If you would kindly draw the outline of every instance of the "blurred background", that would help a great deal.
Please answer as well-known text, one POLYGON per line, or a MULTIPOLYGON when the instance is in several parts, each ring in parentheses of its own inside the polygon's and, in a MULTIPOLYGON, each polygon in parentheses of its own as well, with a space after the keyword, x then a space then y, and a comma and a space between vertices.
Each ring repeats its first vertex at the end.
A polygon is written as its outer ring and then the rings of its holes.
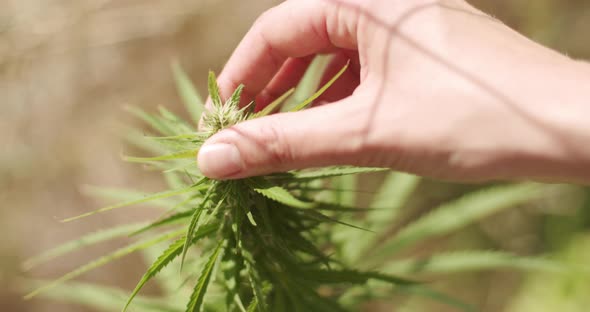
MULTIPOLYGON (((200 90, 204 89, 208 69, 219 71, 237 43, 258 15, 280 1, 272 0, 245 1, 241 0, 0 0, 0 311, 87 311, 82 308, 43 300, 21 301, 22 290, 18 282, 22 260, 79 234, 138 218, 145 219, 146 213, 135 208, 97 216, 79 222, 60 224, 59 220, 100 206, 105 203, 87 196, 80 191, 82 185, 124 186, 149 191, 161 190, 164 186, 158 175, 121 161, 120 156, 124 147, 122 125, 137 123, 123 108, 129 104, 149 109, 163 104, 174 111, 181 111, 180 100, 176 95, 170 69, 171 60, 178 59, 200 90)), ((575 57, 590 59, 590 0, 479 0, 471 2, 535 40, 575 57)), ((503 213, 479 225, 509 249, 525 253, 548 251, 566 244, 562 234, 551 235, 556 227, 558 233, 586 230, 578 221, 581 216, 570 211, 556 213, 554 217, 534 217, 520 209, 503 213)), ((539 284, 554 283, 541 276, 514 277, 510 274, 490 275, 484 287, 466 277, 453 285, 471 301, 490 303, 483 305, 485 311, 518 310, 530 297, 522 294, 532 288, 539 284)), ((84 280, 132 289, 146 265, 139 259, 131 257, 85 275, 84 280)), ((34 277, 49 278, 59 276, 75 266, 113 248, 111 244, 55 262, 36 271, 34 277)), ((460 186, 431 182, 431 190, 422 195, 427 198, 444 197, 460 186)), ((586 255, 572 255, 590 260, 590 240, 586 239, 586 255)), ((559 311, 586 311, 587 305, 559 311)))

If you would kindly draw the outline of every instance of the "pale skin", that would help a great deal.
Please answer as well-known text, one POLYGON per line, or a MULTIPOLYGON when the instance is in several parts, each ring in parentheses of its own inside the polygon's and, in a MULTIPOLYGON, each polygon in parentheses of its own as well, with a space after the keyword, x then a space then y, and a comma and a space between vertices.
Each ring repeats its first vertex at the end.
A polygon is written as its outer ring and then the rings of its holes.
POLYGON ((325 76, 333 75, 350 58, 351 66, 314 108, 294 113, 282 113, 242 123, 217 133, 205 143, 198 155, 198 163, 202 172, 211 178, 232 179, 297 169, 335 165, 349 165, 381 167, 452 181, 531 180, 558 182, 590 183, 590 64, 572 59, 535 43, 460 0, 289 0, 261 15, 229 59, 218 80, 223 97, 228 97, 238 84, 245 83, 244 102, 255 99, 259 109, 296 84, 313 56, 320 53, 331 53, 335 56, 325 76))

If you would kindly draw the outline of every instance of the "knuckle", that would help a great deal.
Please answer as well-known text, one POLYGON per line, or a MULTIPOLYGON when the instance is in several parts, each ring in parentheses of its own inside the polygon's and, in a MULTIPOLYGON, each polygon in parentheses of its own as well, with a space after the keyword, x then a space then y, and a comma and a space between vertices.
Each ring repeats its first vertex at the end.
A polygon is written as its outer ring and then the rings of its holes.
POLYGON ((371 114, 368 113, 364 105, 351 105, 343 107, 341 119, 348 121, 345 126, 341 131, 343 139, 338 148, 344 153, 353 156, 363 165, 366 163, 371 161, 371 155, 381 150, 383 145, 381 141, 375 139, 375 126, 371 117, 371 114))
POLYGON ((294 158, 292 150, 286 135, 278 120, 270 120, 259 128, 259 142, 257 142, 264 150, 270 162, 278 165, 292 162, 294 158))
POLYGON ((261 14, 259 16, 255 21, 254 24, 256 26, 260 26, 272 17, 276 11, 276 7, 272 7, 266 10, 261 14))

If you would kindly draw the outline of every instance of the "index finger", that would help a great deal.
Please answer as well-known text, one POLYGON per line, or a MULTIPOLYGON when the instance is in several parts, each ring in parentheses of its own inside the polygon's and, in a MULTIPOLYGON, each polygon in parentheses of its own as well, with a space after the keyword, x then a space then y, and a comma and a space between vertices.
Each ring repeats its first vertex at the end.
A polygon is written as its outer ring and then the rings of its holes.
MULTIPOLYGON (((339 14, 343 8, 332 1, 304 0, 293 0, 284 2, 261 15, 240 43, 228 61, 219 77, 218 82, 222 95, 227 96, 241 83, 245 84, 245 97, 252 99, 263 90, 288 58, 293 57, 300 57, 341 48, 352 49, 356 48, 356 36, 338 36, 344 33, 337 30, 343 27, 350 29, 350 23, 357 23, 353 18, 343 21, 339 14)), ((356 29, 356 24, 351 26, 356 29)))

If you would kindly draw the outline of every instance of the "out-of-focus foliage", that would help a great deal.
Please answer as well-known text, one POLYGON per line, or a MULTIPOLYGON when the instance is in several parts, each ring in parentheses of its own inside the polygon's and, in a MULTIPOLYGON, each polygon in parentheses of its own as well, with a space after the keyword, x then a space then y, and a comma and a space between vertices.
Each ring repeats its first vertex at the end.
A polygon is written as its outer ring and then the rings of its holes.
MULTIPOLYGON (((123 211, 64 226, 55 220, 104 204, 81 194, 80 187, 87 184, 121 186, 154 191, 164 186, 154 176, 120 163, 122 125, 133 121, 120 109, 128 104, 148 108, 163 104, 175 111, 180 111, 179 100, 169 74, 169 60, 180 59, 200 90, 204 90, 205 80, 202 74, 210 69, 219 70, 233 48, 258 14, 279 1, 205 0, 133 0, 38 1, 4 0, 0 10, 0 173, 0 283, 0 311, 85 311, 79 306, 54 305, 42 300, 23 302, 20 297, 21 292, 15 279, 23 259, 73 237, 122 222, 143 220, 157 216, 158 211, 136 210, 123 211)), ((577 195, 559 196, 550 193, 539 202, 503 212, 466 229, 412 251, 418 255, 436 248, 499 248, 524 255, 562 250, 568 246, 573 233, 588 232, 588 227, 574 210, 577 195)), ((472 0, 476 5, 534 39, 577 58, 590 58, 590 42, 587 38, 590 27, 590 2, 586 0, 472 0)), ((513 295, 541 300, 535 293, 520 291, 520 275, 498 271, 457 276, 438 286, 480 306, 485 311, 500 311, 513 295)), ((399 210, 400 223, 405 223, 442 202, 454 198, 470 187, 423 181, 406 205, 399 210)), ((85 280, 131 289, 153 257, 133 257, 84 276, 85 280)), ((125 240, 117 240, 35 271, 36 276, 49 278, 121 245, 125 240)), ((359 203, 366 203, 365 192, 373 192, 378 181, 362 179, 358 181, 342 180, 342 188, 350 188, 355 184, 361 188, 359 203)), ((147 287, 147 294, 159 294, 169 287, 163 281, 159 287, 147 287)), ((427 310, 407 301, 405 311, 427 310)), ((350 193, 341 193, 341 201, 350 201, 350 193)), ((380 305, 376 304, 370 306, 375 312, 380 305)), ((389 232, 395 234, 398 224, 389 232)))
MULTIPOLYGON (((555 311, 576 312, 580 312, 587 311, 590 304, 590 278, 581 277, 577 274, 565 275, 558 275, 547 273, 537 273, 529 275, 524 283, 522 288, 509 305, 506 311, 511 312, 531 311, 540 312, 551 312, 555 311)), ((590 236, 587 234, 573 238, 558 254, 558 258, 568 263, 576 265, 587 265, 590 261, 590 236)))

